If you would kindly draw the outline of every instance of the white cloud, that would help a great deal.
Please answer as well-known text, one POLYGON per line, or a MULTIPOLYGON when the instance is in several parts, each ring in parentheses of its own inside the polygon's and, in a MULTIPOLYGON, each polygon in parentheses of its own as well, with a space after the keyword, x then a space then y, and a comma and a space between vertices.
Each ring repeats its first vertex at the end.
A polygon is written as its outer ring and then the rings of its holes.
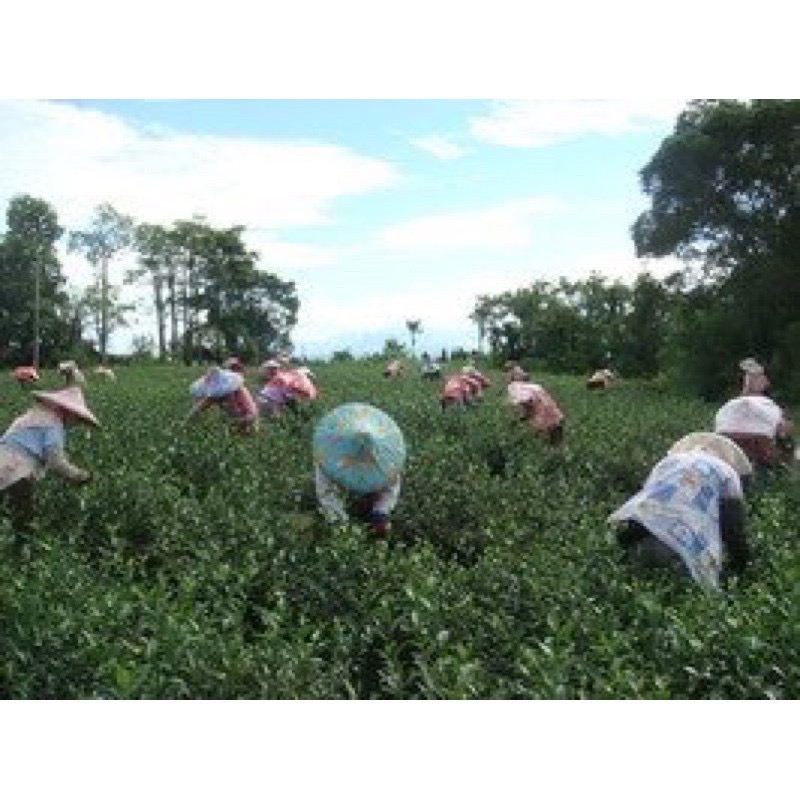
POLYGON ((31 101, 1 101, 0 150, 0 200, 5 206, 12 195, 25 192, 48 200, 57 209, 61 223, 72 228, 85 224, 97 204, 106 202, 141 221, 167 223, 196 214, 205 215, 210 223, 221 226, 237 224, 268 232, 295 227, 331 224, 331 206, 338 197, 364 194, 393 185, 399 177, 390 162, 363 156, 346 148, 330 144, 188 134, 133 127, 112 115, 59 103, 31 101))
POLYGON ((443 160, 453 160, 462 157, 468 152, 467 149, 457 144, 444 135, 429 135, 410 140, 413 145, 431 154, 437 158, 443 160))
POLYGON ((683 270, 684 263, 672 256, 656 259, 639 259, 631 251, 603 251, 605 252, 589 253, 572 260, 552 276, 545 276, 545 280, 556 280, 562 276, 568 280, 584 280, 594 272, 612 281, 618 280, 631 285, 642 271, 648 271, 655 279, 662 280, 673 272, 683 270))
POLYGON ((345 336, 357 337, 365 333, 395 329, 400 336, 405 330, 405 320, 417 318, 422 321, 423 333, 431 335, 445 331, 460 331, 465 338, 471 336, 475 325, 468 319, 478 295, 499 293, 528 285, 534 278, 529 268, 492 267, 463 275, 455 281, 449 273, 431 274, 405 290, 391 292, 391 302, 387 302, 387 293, 378 289, 344 298, 337 297, 334 303, 328 296, 310 294, 301 299, 300 319, 294 337, 298 344, 323 342, 327 339, 345 336))
POLYGON ((530 223, 532 218, 557 211, 562 205, 555 197, 530 197, 509 202, 487 209, 475 211, 441 213, 409 220, 385 228, 377 234, 375 240, 378 245, 390 249, 413 250, 451 250, 480 247, 515 248, 527 246, 532 242, 530 223))
POLYGON ((276 240, 267 237, 245 234, 245 238, 249 246, 261 254, 259 268, 281 274, 291 274, 297 270, 301 270, 333 266, 339 263, 340 258, 338 249, 330 246, 326 246, 295 242, 276 240))
POLYGON ((674 121, 687 102, 682 100, 639 100, 557 100, 507 101, 495 103, 490 115, 472 118, 469 122, 469 130, 476 139, 492 144, 513 147, 540 147, 590 134, 612 135, 650 129, 674 121))
POLYGON ((469 319, 478 295, 494 295, 526 287, 538 279, 556 284, 561 277, 571 281, 584 280, 596 273, 610 281, 618 280, 631 285, 643 270, 662 281, 670 273, 683 269, 683 263, 677 258, 640 259, 628 250, 611 250, 577 256, 561 263, 554 262, 550 267, 523 265, 488 264, 479 269, 463 270, 456 279, 450 272, 431 273, 402 291, 392 291, 389 303, 386 292, 379 288, 333 299, 328 295, 302 292, 300 318, 295 336, 296 342, 322 342, 326 339, 394 328, 401 334, 405 329, 405 319, 421 318, 423 330, 428 332, 461 330, 469 336, 475 326, 469 319))

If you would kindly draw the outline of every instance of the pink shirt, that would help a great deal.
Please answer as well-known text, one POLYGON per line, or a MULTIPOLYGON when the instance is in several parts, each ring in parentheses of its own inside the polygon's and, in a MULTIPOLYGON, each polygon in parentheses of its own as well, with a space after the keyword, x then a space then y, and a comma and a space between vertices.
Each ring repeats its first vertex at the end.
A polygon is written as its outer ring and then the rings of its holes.
POLYGON ((466 393, 470 393, 477 396, 481 394, 482 384, 480 379, 472 375, 463 375, 461 378, 462 385, 466 393))
POLYGON ((529 418, 534 428, 540 431, 546 431, 561 423, 564 418, 563 413, 548 392, 540 384, 512 382, 509 386, 509 398, 513 404, 524 406, 529 409, 529 418))
POLYGON ((265 401, 274 405, 283 405, 292 399, 301 400, 312 400, 317 397, 318 391, 306 374, 293 370, 280 370, 261 388, 259 395, 265 401))
POLYGON ((478 382, 482 388, 487 388, 491 386, 491 381, 478 370, 474 370, 469 373, 469 378, 470 377, 478 382))
POLYGON ((316 398, 318 394, 317 389, 306 374, 297 370, 281 370, 274 380, 278 381, 292 393, 292 396, 312 400, 316 398))
POLYGON ((447 399, 463 399, 466 390, 466 386, 459 374, 448 378, 446 381, 441 393, 441 397, 447 399))
POLYGON ((537 401, 534 405, 534 409, 531 419, 533 426, 539 430, 548 430, 562 422, 565 417, 553 399, 543 388, 536 396, 537 401))
POLYGON ((258 413, 255 402, 251 394, 247 388, 243 386, 238 389, 224 398, 222 402, 223 407, 229 416, 238 419, 256 417, 258 413))

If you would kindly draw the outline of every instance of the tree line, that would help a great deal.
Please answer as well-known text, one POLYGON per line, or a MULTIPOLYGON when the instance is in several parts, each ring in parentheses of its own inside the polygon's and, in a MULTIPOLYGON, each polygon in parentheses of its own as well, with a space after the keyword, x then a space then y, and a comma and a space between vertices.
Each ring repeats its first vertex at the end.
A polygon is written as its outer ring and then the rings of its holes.
MULTIPOLYGON (((170 226, 136 222, 107 204, 98 205, 87 229, 68 232, 59 224, 56 211, 46 200, 22 194, 11 199, 6 214, 6 232, 0 239, 0 358, 4 363, 50 363, 69 355, 84 357, 90 351, 105 363, 111 334, 127 322, 133 307, 121 302, 121 286, 109 280, 110 265, 125 252, 134 253, 136 266, 125 274, 124 283, 144 283, 150 287, 155 321, 154 345, 158 359, 191 363, 200 356, 219 358, 226 352, 235 352, 246 358, 257 359, 269 351, 288 347, 299 308, 295 284, 258 268, 258 253, 248 249, 243 241, 244 227, 214 228, 201 217, 176 221, 170 226), (92 269, 92 282, 83 291, 69 290, 56 246, 67 233, 67 250, 84 255, 92 269), (83 338, 89 332, 91 343, 83 338)), ((149 336, 139 346, 150 350, 149 336)))
POLYGON ((637 256, 677 256, 684 268, 659 281, 644 271, 631 286, 594 276, 582 281, 535 282, 522 290, 478 297, 471 317, 497 359, 522 359, 556 371, 582 372, 609 365, 630 376, 666 375, 707 398, 719 397, 738 378, 736 363, 748 354, 762 361, 787 397, 800 398, 800 100, 719 101, 691 102, 679 116, 673 130, 638 175, 651 206, 635 220, 630 231, 637 256))

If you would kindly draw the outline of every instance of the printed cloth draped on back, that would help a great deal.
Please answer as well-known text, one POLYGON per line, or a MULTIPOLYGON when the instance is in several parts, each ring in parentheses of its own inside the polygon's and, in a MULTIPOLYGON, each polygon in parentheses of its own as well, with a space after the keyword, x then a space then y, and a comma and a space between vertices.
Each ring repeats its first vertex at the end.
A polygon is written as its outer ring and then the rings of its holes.
POLYGON ((705 588, 717 588, 722 564, 722 549, 720 525, 720 501, 728 498, 741 501, 743 493, 739 476, 731 464, 711 453, 700 450, 690 450, 666 456, 654 467, 641 490, 608 517, 609 522, 614 523, 632 520, 639 522, 654 536, 680 556, 693 578, 705 588))
POLYGON ((226 370, 216 367, 211 369, 202 377, 191 384, 190 391, 192 398, 196 400, 208 398, 217 399, 227 396, 243 386, 243 379, 241 375, 230 370, 226 370))
POLYGON ((325 415, 316 426, 312 442, 314 464, 329 478, 355 494, 365 494, 380 491, 400 477, 406 458, 406 448, 402 433, 392 418, 379 409, 368 404, 355 402, 342 405, 325 415))

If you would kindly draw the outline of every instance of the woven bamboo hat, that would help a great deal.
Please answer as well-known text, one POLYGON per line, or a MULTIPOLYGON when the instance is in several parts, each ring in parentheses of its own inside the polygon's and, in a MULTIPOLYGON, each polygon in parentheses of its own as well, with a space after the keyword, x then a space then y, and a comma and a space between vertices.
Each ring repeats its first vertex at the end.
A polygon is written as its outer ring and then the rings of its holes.
POLYGON ((52 391, 35 391, 31 394, 41 403, 64 411, 94 426, 99 426, 100 424, 94 415, 87 407, 81 389, 75 385, 60 390, 52 391))
POLYGON ((668 454, 684 453, 696 450, 708 452, 726 462, 741 476, 751 475, 754 470, 749 459, 742 449, 733 441, 725 436, 710 432, 694 432, 685 436, 673 444, 668 454))

